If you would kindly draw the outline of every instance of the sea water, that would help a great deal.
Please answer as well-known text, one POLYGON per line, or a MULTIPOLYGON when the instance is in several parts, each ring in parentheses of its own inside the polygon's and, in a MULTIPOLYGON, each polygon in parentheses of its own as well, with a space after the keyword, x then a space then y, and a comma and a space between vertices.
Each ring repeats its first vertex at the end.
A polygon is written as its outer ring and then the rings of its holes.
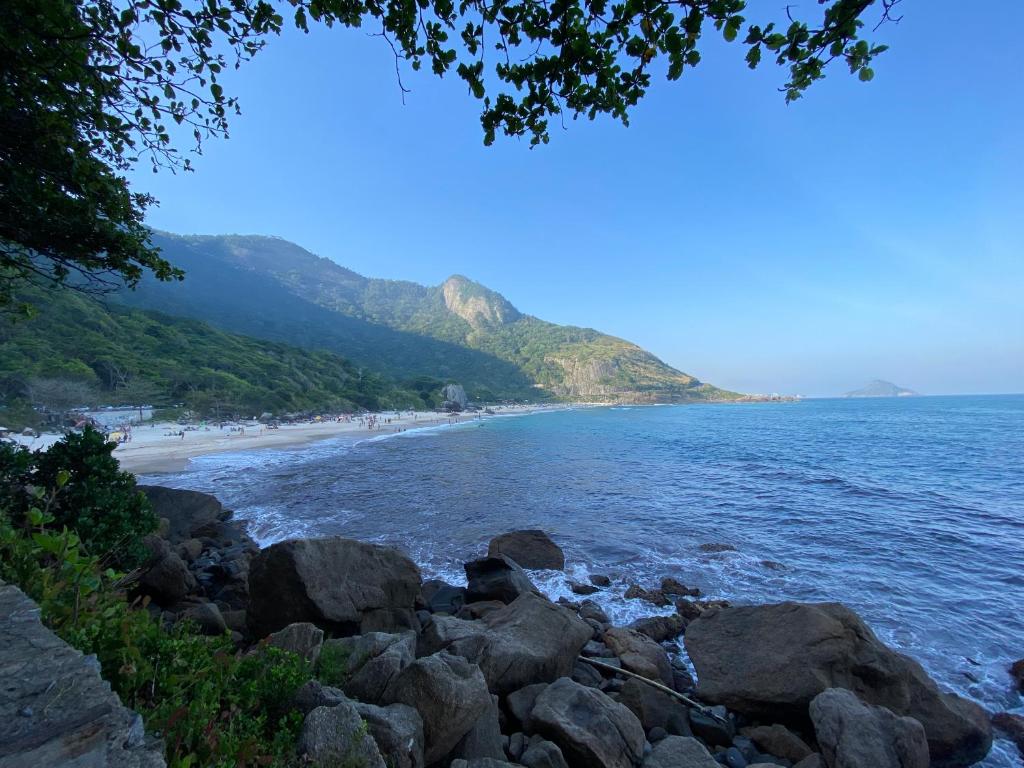
MULTIPOLYGON (((944 687, 974 699, 991 711, 1024 711, 1024 702, 1012 685, 1006 667, 1024 652, 1024 396, 960 396, 674 406, 590 408, 473 421, 451 428, 405 432, 387 440, 330 441, 298 449, 215 455, 194 459, 184 473, 147 478, 150 482, 211 492, 250 525, 250 533, 263 545, 287 538, 335 534, 402 547, 429 575, 464 583, 461 562, 482 555, 491 536, 516 528, 542 528, 566 550, 566 574, 537 573, 538 584, 551 596, 570 595, 565 577, 585 581, 590 573, 611 575, 614 585, 596 596, 617 623, 658 612, 646 603, 621 597, 628 584, 654 585, 667 574, 701 590, 706 596, 746 603, 786 600, 843 602, 856 610, 885 642, 917 658, 944 687), (704 552, 701 544, 729 544, 735 551, 704 552)), ((1001 740, 983 766, 998 768, 1021 765, 1014 747, 1001 740)))

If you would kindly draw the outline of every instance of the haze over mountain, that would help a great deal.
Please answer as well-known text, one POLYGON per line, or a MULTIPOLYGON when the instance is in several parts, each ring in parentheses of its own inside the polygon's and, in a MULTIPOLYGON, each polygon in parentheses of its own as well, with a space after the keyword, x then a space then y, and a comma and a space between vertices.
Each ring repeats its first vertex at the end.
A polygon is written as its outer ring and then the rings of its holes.
POLYGON ((878 379, 874 379, 864 387, 844 393, 844 397, 853 398, 888 397, 894 397, 915 396, 920 394, 912 390, 901 387, 891 382, 878 379))
POLYGON ((431 376, 462 382, 474 399, 555 397, 581 400, 654 402, 735 399, 738 395, 717 388, 669 366, 637 345, 590 329, 553 324, 522 313, 497 292, 456 274, 438 286, 427 287, 412 282, 367 278, 282 239, 262 236, 177 236, 159 232, 153 239, 170 261, 186 270, 186 281, 173 284, 145 281, 137 290, 120 293, 120 300, 134 306, 197 318, 236 333, 338 353, 359 364, 397 379, 431 376))

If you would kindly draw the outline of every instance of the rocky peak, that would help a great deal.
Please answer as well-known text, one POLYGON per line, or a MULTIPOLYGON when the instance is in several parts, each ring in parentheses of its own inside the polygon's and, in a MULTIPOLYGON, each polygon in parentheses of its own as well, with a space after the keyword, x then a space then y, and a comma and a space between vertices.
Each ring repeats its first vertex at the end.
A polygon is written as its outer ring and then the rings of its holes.
POLYGON ((507 324, 518 319, 521 315, 509 301, 499 294, 461 275, 453 275, 442 284, 442 291, 447 309, 463 319, 475 328, 507 324))

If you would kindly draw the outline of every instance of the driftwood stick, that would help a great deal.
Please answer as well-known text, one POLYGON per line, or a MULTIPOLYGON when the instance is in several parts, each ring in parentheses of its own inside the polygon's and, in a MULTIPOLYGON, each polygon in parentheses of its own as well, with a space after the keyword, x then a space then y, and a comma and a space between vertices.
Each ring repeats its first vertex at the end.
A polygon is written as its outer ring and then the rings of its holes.
POLYGON ((579 659, 600 669, 619 674, 639 680, 679 700, 688 706, 723 724, 727 721, 709 708, 670 688, 658 682, 649 679, 638 674, 589 657, 579 656, 579 659))

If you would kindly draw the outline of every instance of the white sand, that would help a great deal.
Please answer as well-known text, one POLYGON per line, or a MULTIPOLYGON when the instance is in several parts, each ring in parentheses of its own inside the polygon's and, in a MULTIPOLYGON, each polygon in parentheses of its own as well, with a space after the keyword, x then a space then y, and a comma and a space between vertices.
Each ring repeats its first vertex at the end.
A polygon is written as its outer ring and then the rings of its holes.
MULTIPOLYGON (((357 420, 336 422, 332 421, 281 425, 278 429, 269 429, 255 422, 238 422, 233 426, 244 427, 244 434, 226 426, 222 429, 215 424, 193 430, 176 423, 159 423, 133 426, 131 442, 118 445, 114 452, 124 470, 139 474, 144 474, 179 471, 185 468, 190 458, 211 453, 245 451, 264 448, 287 448, 338 437, 350 437, 354 440, 418 428, 464 422, 478 418, 491 418, 481 412, 448 415, 431 412, 406 412, 399 416, 394 413, 378 414, 378 426, 372 430, 357 420), (184 429, 184 439, 178 435, 184 429)), ((508 406, 493 409, 496 415, 522 414, 542 410, 560 409, 565 406, 508 406)))

